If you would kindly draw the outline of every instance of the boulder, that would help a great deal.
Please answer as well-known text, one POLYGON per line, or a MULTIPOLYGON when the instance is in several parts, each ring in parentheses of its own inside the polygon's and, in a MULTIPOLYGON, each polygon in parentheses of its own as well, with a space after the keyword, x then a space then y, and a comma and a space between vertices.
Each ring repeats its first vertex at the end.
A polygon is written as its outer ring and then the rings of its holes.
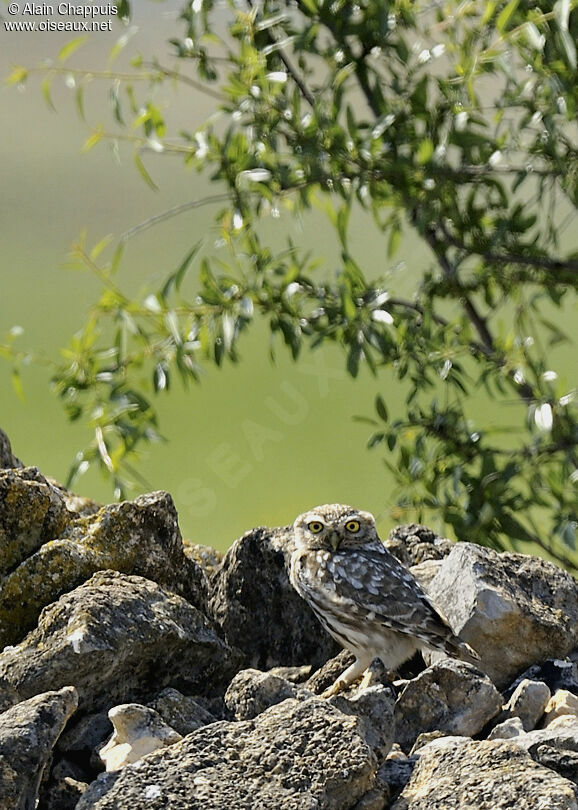
POLYGON ((208 606, 209 615, 221 629, 227 642, 243 651, 246 666, 265 671, 273 667, 310 664, 317 668, 339 651, 340 647, 324 630, 307 604, 295 591, 289 582, 288 571, 293 544, 292 532, 289 527, 272 529, 261 527, 250 531, 233 544, 211 579, 211 593, 208 606))
POLYGON ((521 720, 524 731, 533 730, 544 713, 551 696, 550 690, 545 682, 527 679, 523 679, 518 685, 505 706, 500 719, 506 719, 510 717, 517 717, 521 720))
POLYGON ((460 543, 455 545, 428 586, 428 595, 438 604, 456 632, 478 652, 481 658, 479 665, 500 689, 507 686, 520 672, 536 662, 549 658, 563 658, 578 645, 578 584, 572 576, 551 563, 536 557, 511 553, 501 553, 469 543, 460 543))
POLYGON ((347 716, 317 697, 302 701, 290 699, 265 711, 253 720, 238 722, 223 721, 201 728, 174 745, 148 755, 138 763, 126 767, 117 773, 102 775, 90 786, 77 805, 77 810, 128 810, 146 806, 147 810, 246 810, 250 808, 283 808, 299 810, 350 810, 374 785, 375 757, 358 732, 356 719, 347 716))
POLYGON ((395 739, 406 752, 410 750, 421 732, 438 731, 448 734, 470 736, 480 732, 491 719, 498 714, 502 706, 502 697, 488 677, 469 664, 451 659, 445 659, 426 670, 409 682, 399 697, 395 707, 395 739))
POLYGON ((409 781, 390 810, 475 810, 535 810, 542 807, 552 810, 578 810, 578 806, 573 783, 547 768, 533 761, 529 754, 511 742, 497 741, 473 741, 465 739, 446 738, 432 742, 421 749, 409 781))
POLYGON ((79 691, 79 704, 84 711, 107 709, 118 703, 137 701, 156 695, 163 687, 172 686, 200 693, 219 693, 237 669, 238 655, 219 638, 203 614, 181 597, 144 578, 111 571, 102 571, 43 611, 37 627, 16 647, 7 648, 0 656, 0 705, 9 704, 47 690, 71 684, 79 691))
POLYGON ((165 689, 152 701, 151 706, 159 713, 166 723, 175 729, 180 735, 185 736, 206 725, 216 722, 219 718, 212 714, 204 705, 204 699, 184 695, 176 689, 170 687, 165 689))
POLYGON ((96 514, 74 515, 66 507, 61 493, 32 467, 0 473, 0 538, 4 550, 2 560, 4 577, 0 588, 0 647, 18 642, 36 623, 41 609, 87 580, 97 571, 109 569, 147 577, 183 596, 202 610, 206 601, 206 578, 200 566, 186 556, 183 550, 176 509, 169 494, 161 492, 140 496, 134 500, 102 507, 96 514))
POLYGON ((236 720, 249 720, 256 717, 268 708, 290 698, 297 698, 301 695, 309 696, 312 694, 300 686, 296 685, 277 675, 253 669, 247 669, 239 672, 232 680, 225 694, 225 704, 236 720))
POLYGON ((34 810, 42 777, 54 745, 69 718, 77 708, 77 694, 73 687, 68 686, 58 691, 50 691, 19 703, 0 715, 0 807, 10 810, 34 810))

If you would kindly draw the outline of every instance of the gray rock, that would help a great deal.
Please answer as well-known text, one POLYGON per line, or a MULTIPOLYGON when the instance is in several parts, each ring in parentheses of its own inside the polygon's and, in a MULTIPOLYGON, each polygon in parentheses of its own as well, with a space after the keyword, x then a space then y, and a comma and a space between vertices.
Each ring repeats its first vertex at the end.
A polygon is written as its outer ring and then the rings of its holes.
POLYGON ((376 755, 378 763, 382 763, 391 750, 395 737, 394 716, 395 696, 392 689, 381 684, 374 684, 365 688, 361 688, 352 696, 347 698, 336 696, 330 698, 329 702, 344 713, 356 717, 359 722, 359 729, 364 739, 376 755))
POLYGON ((296 698, 312 695, 304 687, 293 684, 279 676, 253 669, 246 669, 238 673, 231 682, 225 694, 225 704, 236 720, 251 720, 268 708, 279 703, 288 698, 296 698))
POLYGON ((69 718, 77 708, 77 694, 73 687, 68 686, 58 691, 50 691, 20 703, 0 715, 0 807, 6 810, 34 810, 41 780, 54 745, 69 718))
POLYGON ((489 678, 467 663, 446 659, 427 669, 409 683, 399 697, 395 709, 396 740, 404 750, 409 751, 420 733, 437 730, 452 734, 470 736, 479 732, 501 709, 503 699, 489 678))
POLYGON ((202 727, 215 722, 219 719, 206 709, 198 699, 185 695, 173 688, 166 688, 150 704, 163 718, 167 724, 171 726, 181 735, 185 736, 202 727))
POLYGON ((21 461, 13 454, 10 441, 8 437, 4 431, 0 429, 0 469, 15 468, 19 468, 23 466, 21 461))
POLYGON ((144 806, 149 810, 235 810, 283 808, 287 810, 348 810, 374 787, 375 757, 358 732, 356 718, 348 717, 322 699, 312 698, 301 702, 290 699, 265 711, 254 720, 230 723, 222 721, 198 730, 175 745, 149 755, 135 765, 129 765, 120 772, 99 777, 80 800, 76 810, 130 810, 144 806))
POLYGON ((552 810, 577 810, 578 806, 575 795, 573 783, 533 761, 531 757, 511 742, 493 741, 469 741, 457 742, 448 737, 422 749, 410 779, 397 800, 392 806, 392 810, 489 810, 535 810, 542 807, 552 810))
POLYGON ((26 467, 19 469, 10 469, 0 470, 0 576, 4 577, 44 543, 59 537, 73 517, 66 507, 59 491, 44 478, 36 467, 26 467))
POLYGON ((459 543, 454 546, 428 587, 428 593, 448 618, 454 630, 481 655, 480 666, 500 689, 508 685, 516 675, 538 660, 565 657, 578 644, 578 584, 571 575, 549 562, 522 554, 500 553, 468 543, 459 543))
MULTIPOLYGON (((331 686, 344 671, 355 660, 353 654, 346 650, 343 650, 334 657, 330 659, 310 677, 304 682, 304 686, 309 690, 315 694, 320 694, 326 689, 331 686)), ((351 686, 349 691, 355 690, 356 686, 351 686)))
POLYGON ((89 579, 96 571, 109 569, 147 577, 183 596, 202 610, 205 606, 207 582, 202 569, 184 554, 175 507, 170 495, 160 492, 141 496, 135 500, 103 507, 96 515, 74 515, 68 510, 61 493, 32 467, 21 470, 0 472, 0 535, 4 576, 0 593, 0 647, 18 642, 37 622, 41 609, 89 579), (2 480, 5 494, 2 502, 2 480))
POLYGON ((377 785, 385 799, 387 806, 394 802, 406 785, 411 777, 414 768, 418 760, 417 756, 407 757, 396 745, 379 769, 376 776, 377 785))
POLYGON ((552 748, 561 750, 578 752, 578 720, 575 716, 566 715, 558 718, 543 729, 536 729, 522 735, 515 739, 515 743, 526 750, 533 755, 540 745, 546 745, 552 748))
POLYGON ((418 524, 410 524, 394 527, 391 531, 385 543, 389 551, 393 554, 408 568, 430 560, 441 560, 449 554, 455 544, 448 539, 439 537, 431 530, 425 526, 418 524))
POLYGON ((564 778, 569 780, 578 786, 578 752, 554 748, 542 743, 536 747, 532 754, 533 759, 540 764, 554 771, 564 778))
POLYGON ((82 716, 78 719, 74 718, 67 726, 63 733, 59 738, 56 746, 59 751, 65 754, 69 754, 77 758, 83 755, 85 759, 90 758, 91 754, 105 742, 111 736, 113 729, 107 712, 102 711, 82 716))
POLYGON ((578 665, 573 660, 549 659, 533 665, 519 675, 516 679, 503 693, 508 700, 519 684, 525 679, 535 680, 544 682, 549 688, 552 694, 561 689, 565 689, 573 693, 578 695, 578 665))
POLYGON ((184 687, 187 692, 220 691, 237 668, 238 657, 216 634, 204 616, 184 599, 143 578, 104 570, 96 574, 88 581, 43 611, 38 625, 19 646, 6 649, 0 656, 0 705, 13 702, 14 694, 23 699, 55 687, 72 684, 78 689, 80 705, 84 711, 106 709, 117 703, 145 700, 167 686, 184 687))
POLYGON ((266 671, 276 666, 288 666, 308 664, 318 667, 338 652, 339 647, 324 630, 306 603, 299 597, 290 584, 287 571, 293 546, 292 533, 289 528, 266 529, 261 527, 250 531, 233 544, 211 580, 211 595, 208 609, 209 615, 221 628, 228 643, 242 650, 245 655, 245 666, 266 671))
POLYGON ((512 739, 524 734, 524 729, 522 721, 519 717, 515 716, 505 720, 495 726, 487 737, 488 740, 503 739, 512 739))
POLYGON ((524 679, 517 687, 504 708, 503 719, 510 717, 518 717, 522 722, 524 732, 534 729, 543 714, 551 696, 550 690, 544 682, 524 679))

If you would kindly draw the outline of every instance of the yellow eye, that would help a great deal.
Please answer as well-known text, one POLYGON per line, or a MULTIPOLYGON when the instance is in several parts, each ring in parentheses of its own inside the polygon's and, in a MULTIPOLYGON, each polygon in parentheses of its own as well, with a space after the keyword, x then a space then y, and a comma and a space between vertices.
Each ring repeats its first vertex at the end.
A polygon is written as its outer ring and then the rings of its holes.
POLYGON ((358 520, 350 520, 345 524, 345 528, 351 533, 357 533, 360 529, 360 524, 358 520))
POLYGON ((314 534, 318 534, 323 530, 324 526, 320 521, 312 521, 308 523, 307 527, 310 532, 314 534))

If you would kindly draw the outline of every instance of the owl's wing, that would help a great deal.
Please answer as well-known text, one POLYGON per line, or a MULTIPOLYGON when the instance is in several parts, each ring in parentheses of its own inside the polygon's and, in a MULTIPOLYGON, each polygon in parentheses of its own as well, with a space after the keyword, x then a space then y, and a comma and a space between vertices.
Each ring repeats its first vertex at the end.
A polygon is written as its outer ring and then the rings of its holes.
POLYGON ((359 608, 374 615, 376 621, 394 630, 412 635, 435 647, 441 647, 451 654, 460 657, 475 658, 477 654, 456 636, 445 618, 424 592, 414 577, 381 543, 372 544, 349 552, 342 566, 347 568, 348 589, 347 595, 359 608))

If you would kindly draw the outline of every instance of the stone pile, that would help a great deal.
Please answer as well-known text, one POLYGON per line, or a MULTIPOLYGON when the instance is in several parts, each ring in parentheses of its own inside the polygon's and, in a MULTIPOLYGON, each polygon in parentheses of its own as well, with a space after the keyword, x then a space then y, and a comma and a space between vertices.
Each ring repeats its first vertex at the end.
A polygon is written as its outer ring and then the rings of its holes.
POLYGON ((411 661, 393 682, 379 661, 374 662, 362 682, 327 700, 319 695, 349 663, 291 587, 286 573, 293 542, 288 528, 256 528, 237 540, 222 559, 207 547, 183 544, 172 499, 162 491, 106 507, 74 495, 13 456, 7 437, 0 431, 0 754, 0 809, 5 810, 250 810, 415 810, 489 808, 578 810, 578 585, 570 575, 540 558, 496 552, 467 543, 455 545, 420 526, 401 527, 393 531, 387 545, 418 578, 458 632, 481 655, 478 667, 435 655, 411 661))

